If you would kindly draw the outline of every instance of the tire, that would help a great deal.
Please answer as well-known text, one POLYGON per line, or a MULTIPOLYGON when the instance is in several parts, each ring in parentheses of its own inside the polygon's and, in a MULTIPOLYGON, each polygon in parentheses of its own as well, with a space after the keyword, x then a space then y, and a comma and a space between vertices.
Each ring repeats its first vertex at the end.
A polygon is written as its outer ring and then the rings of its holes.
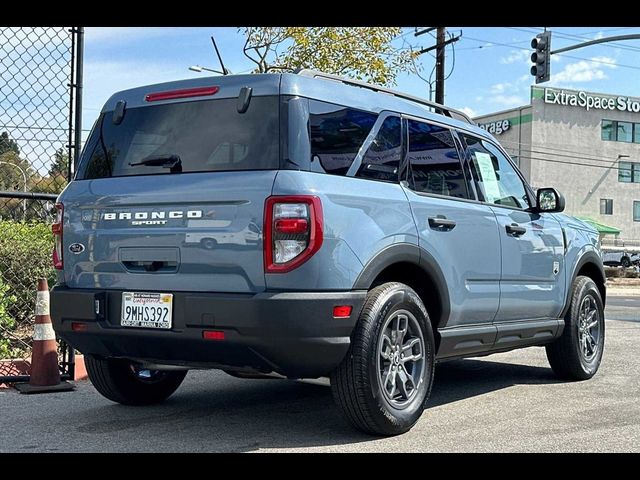
POLYGON ((600 365, 604 349, 605 329, 604 308, 600 293, 596 285, 590 277, 578 276, 573 284, 570 308, 565 317, 565 326, 561 337, 553 343, 546 346, 547 357, 554 372, 559 378, 570 380, 585 380, 591 378, 597 371, 600 365), (585 321, 593 325, 589 330, 589 335, 580 333, 585 321), (588 308, 589 312, 586 317, 584 312, 588 308), (590 321, 589 316, 593 317, 590 321))
POLYGON ((186 375, 187 371, 162 371, 136 370, 131 362, 120 359, 103 359, 92 356, 85 356, 85 362, 88 375, 93 385, 100 394, 112 401, 125 405, 148 405, 160 403, 166 399, 180 386, 186 375), (145 379, 139 372, 149 372, 151 376, 145 379))
POLYGON ((421 300, 414 290, 403 284, 394 282, 381 285, 371 290, 368 294, 351 338, 351 344, 346 356, 330 377, 332 391, 334 398, 347 420, 356 428, 368 434, 390 436, 407 432, 419 420, 431 392, 434 370, 434 337, 428 314, 421 300), (409 360, 400 358, 400 352, 408 356, 409 351, 414 358, 421 352, 421 359, 409 360), (414 342, 410 350, 397 348, 399 344, 405 345, 414 342), (393 331, 405 331, 399 342, 393 331), (411 388, 408 375, 415 379, 411 388))
POLYGON ((621 259, 621 263, 622 267, 626 269, 627 268, 631 266, 631 262, 629 258, 628 257, 624 257, 621 259))

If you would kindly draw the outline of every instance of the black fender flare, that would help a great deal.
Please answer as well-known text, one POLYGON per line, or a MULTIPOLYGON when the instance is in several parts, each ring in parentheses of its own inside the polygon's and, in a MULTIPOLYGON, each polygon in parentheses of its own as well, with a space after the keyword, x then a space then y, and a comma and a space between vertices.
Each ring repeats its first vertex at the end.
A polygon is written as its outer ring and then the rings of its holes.
MULTIPOLYGON (((592 264, 597 268, 602 284, 606 286, 606 276, 604 270, 601 257, 594 250, 588 250, 580 256, 578 261, 574 265, 570 280, 567 284, 567 290, 565 298, 565 304, 560 316, 560 318, 564 318, 570 307, 572 288, 578 274, 582 267, 588 263, 592 264)), ((606 287, 602 296, 603 305, 606 303, 606 287)))
POLYGON ((441 315, 437 322, 437 328, 445 327, 450 315, 450 297, 444 274, 433 256, 428 252, 417 245, 408 243, 397 243, 386 247, 380 251, 369 260, 355 281, 353 288, 357 290, 368 290, 381 272, 391 265, 399 263, 411 263, 420 268, 434 282, 441 304, 441 315))

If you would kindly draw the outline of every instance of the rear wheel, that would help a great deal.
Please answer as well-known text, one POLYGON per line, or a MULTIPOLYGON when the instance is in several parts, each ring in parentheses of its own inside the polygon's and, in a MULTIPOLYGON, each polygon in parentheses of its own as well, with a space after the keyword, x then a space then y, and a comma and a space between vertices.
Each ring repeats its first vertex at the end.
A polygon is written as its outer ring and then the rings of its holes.
POLYGON ((123 359, 103 359, 87 355, 85 358, 85 362, 89 378, 98 392, 108 399, 126 405, 148 405, 162 402, 172 394, 180 386, 186 375, 187 371, 165 371, 141 369, 131 362, 123 359))
POLYGON ((420 418, 431 390, 434 366, 434 338, 428 315, 422 302, 416 293, 409 286, 399 283, 386 283, 369 292, 352 338, 351 345, 345 358, 331 376, 331 385, 335 400, 350 423, 365 433, 383 435, 396 435, 408 431, 420 418))
POLYGON ((631 262, 629 258, 627 257, 623 257, 621 260, 621 264, 625 269, 631 266, 631 262))
POLYGON ((565 326, 561 337, 552 344, 547 345, 546 351, 549 362, 555 374, 561 378, 573 380, 583 380, 591 378, 597 371, 601 362, 604 348, 605 330, 604 309, 599 290, 591 278, 580 275, 574 282, 570 308, 565 317, 565 326))

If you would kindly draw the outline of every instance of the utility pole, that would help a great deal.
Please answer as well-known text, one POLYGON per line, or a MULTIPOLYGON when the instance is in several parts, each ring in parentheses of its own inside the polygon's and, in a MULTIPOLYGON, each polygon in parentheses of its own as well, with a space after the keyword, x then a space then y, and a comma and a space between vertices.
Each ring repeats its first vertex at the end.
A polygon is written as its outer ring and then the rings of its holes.
MULTIPOLYGON (((435 49, 436 51, 436 61, 435 70, 436 76, 435 81, 436 103, 444 104, 445 63, 445 49, 447 45, 457 42, 461 37, 461 35, 453 37, 446 41, 446 27, 430 27, 414 33, 416 37, 437 29, 436 44, 432 46, 424 48, 417 52, 419 56, 435 49)), ((429 100, 431 100, 432 86, 431 75, 428 80, 429 86, 429 100)))
POLYGON ((437 27, 437 31, 436 40, 437 44, 436 53, 436 79, 435 96, 436 94, 435 103, 444 104, 445 69, 445 47, 446 27, 437 27))

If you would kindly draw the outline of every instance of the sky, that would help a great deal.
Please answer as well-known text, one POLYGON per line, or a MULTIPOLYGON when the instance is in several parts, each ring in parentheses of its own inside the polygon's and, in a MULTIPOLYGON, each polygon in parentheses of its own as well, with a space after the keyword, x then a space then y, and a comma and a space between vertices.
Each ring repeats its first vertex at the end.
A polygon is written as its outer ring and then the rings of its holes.
MULTIPOLYGON (((220 70, 219 64, 210 40, 211 35, 215 36, 227 69, 234 73, 249 73, 255 65, 242 54, 243 37, 236 28, 224 27, 85 27, 85 51, 83 129, 90 129, 105 101, 116 91, 143 85, 213 74, 189 71, 188 66, 199 65, 220 70)), ((463 36, 451 47, 447 47, 445 105, 466 111, 471 117, 527 104, 533 79, 530 73, 531 40, 543 27, 447 27, 450 33, 463 36)), ((598 45, 552 56, 551 81, 543 85, 640 97, 640 39, 624 42, 598 45)), ((607 36, 640 33, 640 28, 604 27, 552 27, 552 50, 584 41, 607 36)), ((429 85, 416 74, 403 73, 397 79, 396 89, 411 94, 428 98, 429 85)), ((415 38, 414 27, 406 27, 394 43, 399 47, 411 45, 421 48, 433 45, 436 41, 429 33, 415 38)), ((422 77, 428 78, 436 61, 429 52, 418 58, 422 77)))

